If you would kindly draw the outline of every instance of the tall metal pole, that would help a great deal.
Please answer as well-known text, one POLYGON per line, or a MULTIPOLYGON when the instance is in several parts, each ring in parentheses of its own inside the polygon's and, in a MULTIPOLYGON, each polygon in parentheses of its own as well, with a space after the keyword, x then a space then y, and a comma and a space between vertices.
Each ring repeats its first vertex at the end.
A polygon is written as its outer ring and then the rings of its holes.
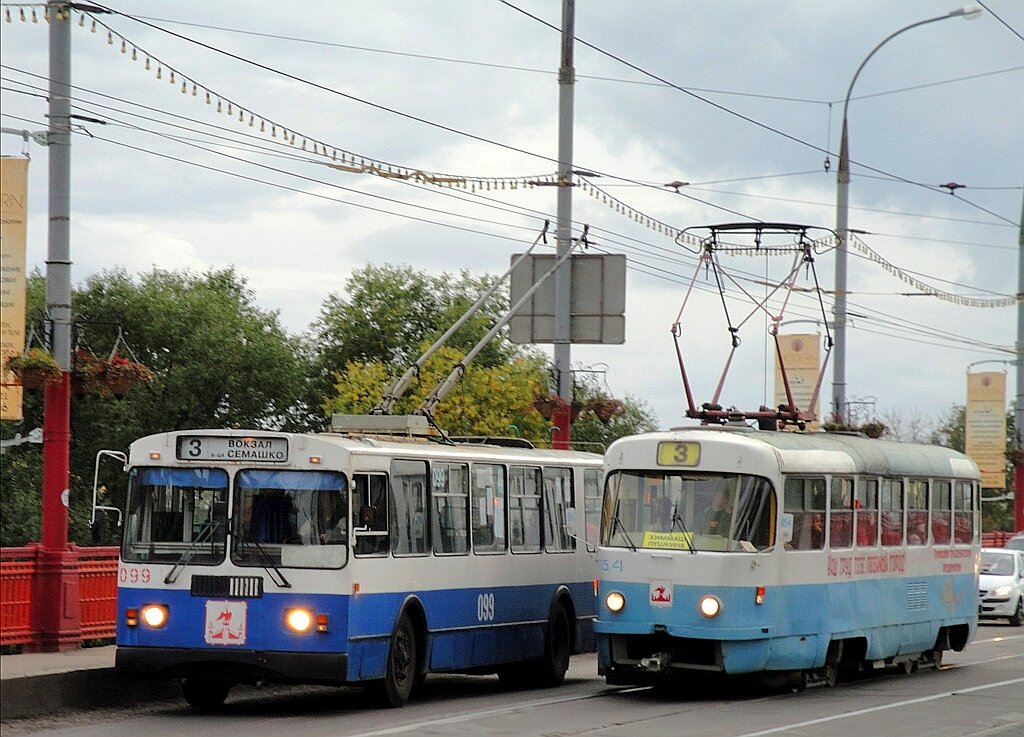
POLYGON ((892 33, 875 46, 859 65, 849 85, 844 101, 843 109, 839 161, 837 172, 836 232, 838 240, 836 256, 834 310, 835 319, 834 332, 833 397, 832 402, 833 420, 844 425, 849 420, 846 393, 847 266, 848 248, 848 207, 850 175, 848 133, 848 107, 853 88, 864 66, 881 47, 897 36, 916 27, 953 17, 974 18, 980 16, 981 8, 976 6, 966 6, 945 14, 910 24, 892 33))
MULTIPOLYGON (((1021 298, 1024 293, 1024 198, 1022 200, 1021 222, 1019 227, 1018 246, 1018 292, 1016 358, 1016 395, 1014 419, 1014 448, 1019 451, 1024 447, 1024 398, 1024 302, 1021 298)), ((1014 466, 1014 530, 1024 532, 1024 463, 1018 461, 1014 466)))
POLYGON ((47 6, 50 19, 49 27, 48 238, 46 277, 47 318, 50 326, 50 348, 62 371, 62 382, 47 385, 44 392, 42 520, 42 548, 33 595, 33 617, 37 639, 30 649, 53 651, 75 648, 80 644, 80 621, 78 587, 78 555, 68 544, 71 334, 70 219, 71 21, 67 3, 50 0, 47 6))
MULTIPOLYGON (((573 127, 574 81, 574 26, 575 0, 562 0, 562 19, 561 57, 559 72, 559 101, 557 219, 556 228, 557 247, 556 254, 559 259, 571 251, 573 127)), ((567 259, 555 271, 554 336, 554 357, 559 396, 571 406, 573 396, 573 379, 571 371, 571 261, 567 259)), ((565 408, 554 415, 553 448, 568 448, 570 439, 571 408, 565 408)))

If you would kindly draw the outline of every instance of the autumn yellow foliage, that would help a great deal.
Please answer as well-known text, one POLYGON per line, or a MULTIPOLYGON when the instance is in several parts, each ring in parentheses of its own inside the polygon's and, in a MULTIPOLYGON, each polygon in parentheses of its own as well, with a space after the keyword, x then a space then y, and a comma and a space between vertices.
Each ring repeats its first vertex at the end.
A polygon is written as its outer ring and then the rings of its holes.
MULTIPOLYGON (((549 426, 532 405, 536 396, 547 395, 547 376, 540 359, 518 358, 509 363, 491 367, 468 365, 462 378, 438 405, 434 414, 436 423, 450 435, 520 436, 542 446, 547 445, 550 439, 549 426)), ((387 365, 375 362, 350 362, 334 374, 336 395, 327 402, 325 408, 328 413, 365 414, 378 404, 394 377, 389 375, 387 365)), ((437 385, 443 381, 465 355, 449 347, 443 347, 423 365, 418 378, 403 398, 397 400, 392 414, 406 414, 414 412, 437 385)))

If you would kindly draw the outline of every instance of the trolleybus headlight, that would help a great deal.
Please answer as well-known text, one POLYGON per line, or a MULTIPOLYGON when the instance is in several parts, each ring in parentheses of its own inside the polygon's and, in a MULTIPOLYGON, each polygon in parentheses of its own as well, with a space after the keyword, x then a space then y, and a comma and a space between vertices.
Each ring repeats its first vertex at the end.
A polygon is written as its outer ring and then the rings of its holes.
POLYGON ((720 613, 721 607, 721 602, 717 597, 710 595, 706 595, 700 599, 698 606, 701 614, 709 619, 715 617, 720 613))
POLYGON ((155 629, 162 627, 166 624, 168 617, 168 611, 166 607, 161 605, 151 604, 141 607, 140 614, 142 622, 149 627, 155 629))
POLYGON ((613 591, 606 596, 605 603, 608 609, 613 612, 619 612, 625 607, 625 600, 624 595, 617 591, 613 591))
POLYGON ((303 634, 310 631, 314 623, 314 617, 311 611, 301 608, 297 608, 286 611, 285 620, 288 627, 296 633, 303 634))

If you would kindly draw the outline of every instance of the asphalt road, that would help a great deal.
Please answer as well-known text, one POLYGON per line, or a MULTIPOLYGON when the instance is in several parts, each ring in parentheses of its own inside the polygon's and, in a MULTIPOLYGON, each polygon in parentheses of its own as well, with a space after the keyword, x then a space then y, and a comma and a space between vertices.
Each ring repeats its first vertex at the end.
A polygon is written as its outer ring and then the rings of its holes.
POLYGON ((980 626, 976 640, 962 653, 949 653, 942 670, 927 669, 908 675, 892 671, 878 672, 840 684, 836 689, 816 688, 800 693, 741 682, 691 684, 667 695, 648 688, 608 687, 597 676, 594 655, 574 656, 565 685, 553 690, 504 691, 495 677, 429 676, 420 697, 401 710, 374 709, 360 689, 295 688, 233 691, 223 711, 213 715, 196 714, 179 700, 7 722, 3 726, 4 737, 27 734, 81 737, 247 736, 298 735, 305 737, 381 737, 388 735, 487 737, 577 735, 597 737, 758 737, 777 734, 821 737, 1024 737, 1024 630, 997 624, 980 626))

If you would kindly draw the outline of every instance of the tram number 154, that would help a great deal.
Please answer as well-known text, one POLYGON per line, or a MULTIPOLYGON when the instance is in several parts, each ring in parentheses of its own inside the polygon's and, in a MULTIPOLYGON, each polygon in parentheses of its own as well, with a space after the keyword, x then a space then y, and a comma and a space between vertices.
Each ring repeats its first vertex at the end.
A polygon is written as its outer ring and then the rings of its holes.
POLYGON ((478 621, 493 621, 495 617, 495 598, 493 593, 483 593, 478 595, 477 602, 477 615, 478 621))

